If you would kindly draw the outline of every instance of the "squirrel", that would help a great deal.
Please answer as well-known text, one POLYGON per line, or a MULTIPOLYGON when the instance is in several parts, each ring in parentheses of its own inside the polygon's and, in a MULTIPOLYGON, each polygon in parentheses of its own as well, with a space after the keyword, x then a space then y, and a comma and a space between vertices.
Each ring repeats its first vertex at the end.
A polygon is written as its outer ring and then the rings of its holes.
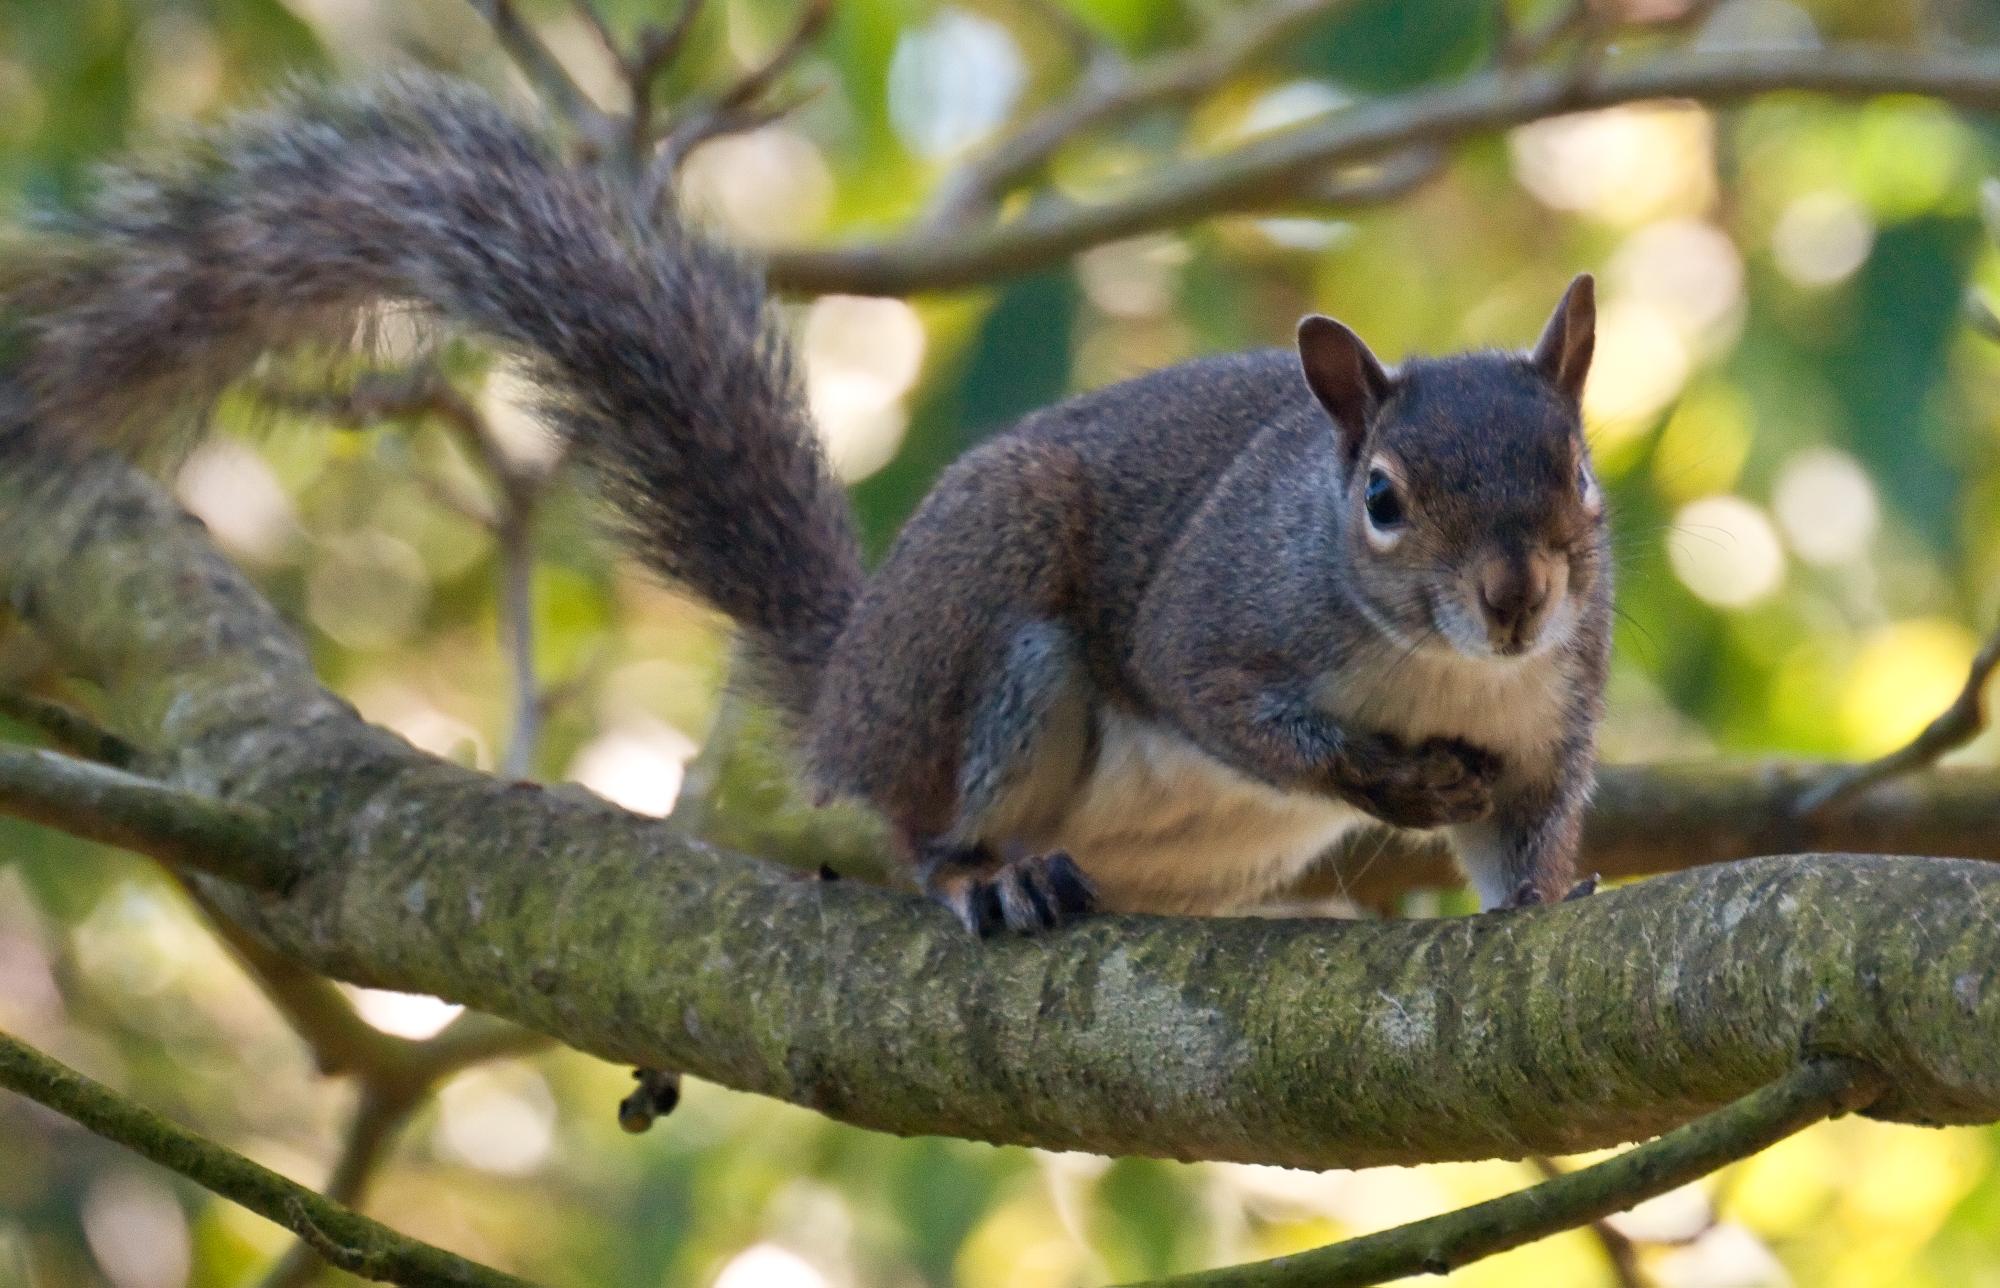
POLYGON ((407 306, 490 339, 525 365, 545 413, 608 500, 625 543, 654 573, 695 592, 738 624, 755 684, 794 722, 810 779, 822 796, 861 797, 887 816, 921 887, 975 933, 1046 931, 1097 911, 1226 912, 1272 897, 1350 830, 1370 822, 1444 831, 1486 909, 1566 898, 1592 773, 1610 640, 1611 579, 1605 506, 1581 427, 1580 399, 1594 344, 1593 280, 1576 277, 1529 352, 1479 351, 1385 366, 1349 327, 1320 315, 1299 323, 1296 348, 1197 359, 1069 399, 993 437, 948 468, 872 575, 803 400, 798 366, 751 262, 696 231, 675 211, 643 211, 485 93, 438 77, 402 76, 356 88, 308 88, 214 129, 172 160, 115 171, 62 237, 0 269, 0 322, 10 329, 15 432, 75 443, 189 423, 268 350, 350 338, 370 309, 407 306))

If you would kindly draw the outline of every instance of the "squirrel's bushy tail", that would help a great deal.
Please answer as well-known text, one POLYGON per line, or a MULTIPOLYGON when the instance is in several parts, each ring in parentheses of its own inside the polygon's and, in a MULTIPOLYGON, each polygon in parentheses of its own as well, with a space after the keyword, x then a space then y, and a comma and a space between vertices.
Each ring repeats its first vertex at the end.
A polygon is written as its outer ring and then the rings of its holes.
POLYGON ((348 341, 365 311, 386 304, 412 305, 492 339, 525 362, 548 415, 611 499, 632 548, 657 572, 691 588, 742 625, 777 699, 796 714, 806 710, 862 577, 850 513, 805 411, 795 359, 772 325, 758 274, 735 255, 690 231, 672 216, 643 220, 593 176, 564 163, 540 136, 478 90, 434 79, 408 76, 356 89, 307 89, 201 137, 165 164, 114 172, 75 228, 0 267, 0 314, 17 332, 10 360, 39 430, 103 441, 122 426, 147 435, 207 404, 265 353, 310 341, 348 341))

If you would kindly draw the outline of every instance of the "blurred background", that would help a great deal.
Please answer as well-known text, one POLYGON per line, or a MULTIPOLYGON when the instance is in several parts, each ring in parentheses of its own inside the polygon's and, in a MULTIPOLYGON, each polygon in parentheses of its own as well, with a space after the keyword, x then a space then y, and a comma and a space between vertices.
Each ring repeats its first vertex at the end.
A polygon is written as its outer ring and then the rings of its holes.
MULTIPOLYGON (((1529 341, 1572 272, 1600 274, 1600 342, 1586 410, 1619 525, 1621 619, 1606 748, 1613 760, 1773 754, 1862 758, 1899 744, 1950 701, 2000 607, 2000 346, 1964 323, 1967 288, 2000 284, 1976 195, 2000 156, 1993 125, 1914 98, 1845 105, 1784 94, 1723 114, 1685 105, 1630 107, 1536 124, 1460 148, 1436 177, 1396 203, 1341 219, 1240 217, 1097 248, 1057 271, 914 302, 836 296, 788 306, 818 415, 875 543, 891 534, 943 462, 1028 408, 1195 354, 1283 342, 1309 308, 1343 317, 1384 355, 1529 341)), ((415 1234, 550 1284, 777 1288, 941 1284, 1004 1288, 1094 1284, 1271 1255, 1465 1204, 1535 1179, 1515 1163, 1325 1174, 1086 1157, 874 1135, 703 1084, 649 1136, 624 1137, 612 1115, 629 1073, 567 1052, 460 1072, 413 1118, 366 1206, 415 1234)), ((637 810, 665 813, 716 717, 727 646, 712 617, 614 561, 560 475, 540 488, 531 535, 538 735, 514 747, 499 490, 475 450, 422 416, 351 434, 245 402, 224 416, 276 424, 208 447, 179 476, 180 493, 310 638, 322 676, 373 719, 464 763, 577 781, 637 810)), ((355 1090, 326 1077, 175 887, 142 861, 0 819, 0 1026, 268 1165, 316 1185, 334 1157, 355 1090)), ((462 0, 0 0, 0 223, 59 208, 89 189, 91 163, 305 75, 347 75, 413 61, 524 89, 462 0)), ((687 171, 689 198, 739 240, 772 247, 894 230, 913 217, 951 163, 1070 73, 1066 42, 1040 3, 848 0, 796 73, 819 92, 782 123, 706 146, 687 171)), ((2000 1134, 1828 1123, 1620 1221, 1647 1283, 1696 1285, 2000 1285, 2000 1134)), ((288 1243, 278 1229, 11 1097, 0 1098, 0 1286, 155 1288, 253 1283, 288 1243)), ((1065 153, 1053 182, 1079 191, 1156 162, 1162 148, 1208 151, 1369 95, 1451 76, 1491 61, 1500 28, 1490 7, 1451 0, 1366 0, 1195 109, 1183 138, 1127 131, 1065 153)), ((2000 6, 1889 0, 1751 0, 1719 6, 1697 39, 1716 44, 2000 41, 2000 6)), ((704 13, 675 83, 718 81, 784 36, 796 11, 772 0, 719 0, 704 13)), ((1185 44, 1214 9, 1154 0, 1050 0, 1133 57, 1185 44)), ((1619 1283, 1603 1237, 1584 1230, 1467 1269, 1467 1285, 1619 1283)), ((486 414, 510 470, 538 479, 550 453, 504 374, 455 349, 441 357, 486 414)), ((615 97, 613 75, 588 27, 563 3, 525 8, 584 85, 615 97)), ((381 1030, 422 1038, 454 1015, 443 1002, 355 991, 361 1014, 381 1030)), ((642 0, 603 0, 619 30, 668 15, 642 0)), ((2000 747, 1990 734, 1958 756, 1991 763, 2000 747)), ((1560 6, 1517 4, 1523 23, 1560 6)))

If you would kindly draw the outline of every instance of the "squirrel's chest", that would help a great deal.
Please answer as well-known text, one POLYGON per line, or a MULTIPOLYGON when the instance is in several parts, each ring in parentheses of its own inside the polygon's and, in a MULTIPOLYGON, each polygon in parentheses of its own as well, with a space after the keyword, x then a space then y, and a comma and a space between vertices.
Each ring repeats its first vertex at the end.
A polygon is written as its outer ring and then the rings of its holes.
POLYGON ((1322 710, 1353 727, 1384 731, 1411 742, 1437 737, 1459 738, 1503 756, 1510 774, 1536 776, 1548 770, 1570 719, 1568 689, 1559 657, 1552 652, 1516 661, 1486 661, 1440 651, 1390 656, 1328 675, 1316 686, 1315 699, 1322 710))

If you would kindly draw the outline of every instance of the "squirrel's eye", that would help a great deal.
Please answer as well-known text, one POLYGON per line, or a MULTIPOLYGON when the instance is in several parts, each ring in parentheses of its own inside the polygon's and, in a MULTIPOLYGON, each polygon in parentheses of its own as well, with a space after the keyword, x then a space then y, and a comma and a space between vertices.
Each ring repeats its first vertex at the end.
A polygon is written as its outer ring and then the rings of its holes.
POLYGON ((1378 529, 1387 530, 1400 526, 1405 518, 1404 506, 1393 482, 1383 470, 1377 468, 1370 471, 1364 493, 1364 503, 1369 522, 1378 529))

